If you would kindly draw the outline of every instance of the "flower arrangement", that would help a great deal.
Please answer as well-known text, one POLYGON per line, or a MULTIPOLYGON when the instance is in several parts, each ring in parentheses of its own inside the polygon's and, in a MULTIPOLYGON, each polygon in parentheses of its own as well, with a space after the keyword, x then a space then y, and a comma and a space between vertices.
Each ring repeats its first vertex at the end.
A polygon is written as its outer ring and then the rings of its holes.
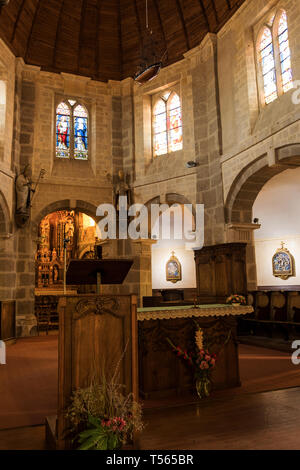
POLYGON ((226 299, 226 303, 228 304, 235 305, 233 304, 245 305, 247 304, 246 299, 244 296, 236 294, 232 294, 226 299))
POLYGON ((73 439, 74 445, 80 450, 112 450, 117 449, 131 441, 133 437, 133 432, 140 432, 143 428, 141 406, 135 401, 132 394, 127 395, 123 393, 123 386, 116 384, 114 380, 106 382, 104 374, 100 384, 94 382, 87 388, 83 389, 79 389, 74 392, 71 399, 71 403, 67 411, 66 415, 70 423, 70 434, 73 439))
POLYGON ((190 366, 194 368, 194 376, 196 384, 196 389, 199 397, 201 398, 206 397, 210 395, 210 376, 211 370, 215 367, 217 359, 217 354, 211 354, 208 349, 204 347, 204 341, 203 330, 199 327, 196 321, 197 329, 195 333, 195 350, 190 352, 183 350, 179 346, 175 346, 169 338, 166 339, 172 347, 175 352, 176 352, 177 356, 183 358, 190 366))

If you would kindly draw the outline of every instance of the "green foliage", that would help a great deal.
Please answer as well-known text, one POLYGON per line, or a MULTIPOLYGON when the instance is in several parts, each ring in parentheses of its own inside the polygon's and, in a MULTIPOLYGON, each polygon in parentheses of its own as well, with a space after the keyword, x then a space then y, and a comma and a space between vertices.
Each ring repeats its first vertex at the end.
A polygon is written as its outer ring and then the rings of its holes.
POLYGON ((107 381, 103 373, 100 380, 94 380, 88 388, 82 389, 78 389, 74 391, 71 399, 71 403, 66 413, 70 426, 69 431, 75 445, 79 444, 81 450, 91 449, 104 450, 110 450, 128 442, 132 439, 134 431, 139 432, 143 429, 142 416, 142 410, 140 404, 135 401, 133 395, 124 393, 124 386, 117 384, 114 379, 107 381), (121 425, 116 424, 112 421, 120 419, 121 425))
POLYGON ((90 415, 88 417, 88 429, 80 433, 78 441, 80 445, 79 450, 114 450, 119 448, 120 442, 117 434, 112 431, 107 429, 101 424, 101 420, 90 415))

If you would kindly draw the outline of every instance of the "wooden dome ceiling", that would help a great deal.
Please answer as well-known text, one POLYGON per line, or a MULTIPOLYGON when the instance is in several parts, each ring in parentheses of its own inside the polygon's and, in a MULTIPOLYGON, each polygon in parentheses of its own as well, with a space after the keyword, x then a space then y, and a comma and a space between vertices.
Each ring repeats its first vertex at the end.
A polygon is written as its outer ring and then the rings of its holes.
MULTIPOLYGON (((9 4, 1 9, 0 16, 0 36, 9 46, 16 56, 23 57, 26 63, 41 66, 44 71, 65 72, 83 75, 104 81, 111 79, 120 80, 135 74, 141 61, 141 45, 145 29, 145 0, 10 0, 9 4)), ((167 49, 167 59, 164 65, 170 64, 182 59, 184 53, 199 44, 207 32, 217 32, 245 0, 148 0, 149 16, 149 23, 161 54, 167 49)))

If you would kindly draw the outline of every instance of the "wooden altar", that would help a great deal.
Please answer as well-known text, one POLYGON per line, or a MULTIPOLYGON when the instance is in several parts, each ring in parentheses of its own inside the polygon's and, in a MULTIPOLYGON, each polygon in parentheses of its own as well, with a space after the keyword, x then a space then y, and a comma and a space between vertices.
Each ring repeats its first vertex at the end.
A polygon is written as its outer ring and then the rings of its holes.
POLYGON ((212 373, 212 385, 215 390, 240 386, 238 354, 238 345, 236 337, 237 318, 241 315, 245 315, 253 311, 252 306, 201 305, 196 308, 192 306, 181 307, 151 308, 138 309, 139 361, 139 387, 141 398, 169 397, 186 394, 194 390, 193 369, 175 354, 167 340, 168 337, 175 346, 179 346, 184 350, 194 349, 195 333, 195 320, 203 330, 211 343, 210 352, 219 354, 216 367, 212 373))

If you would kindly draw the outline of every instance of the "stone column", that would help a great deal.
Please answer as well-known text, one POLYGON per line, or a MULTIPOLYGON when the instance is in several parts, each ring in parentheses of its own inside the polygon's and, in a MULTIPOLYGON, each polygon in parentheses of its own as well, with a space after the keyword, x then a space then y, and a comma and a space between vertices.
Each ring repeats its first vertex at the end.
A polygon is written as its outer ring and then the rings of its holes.
POLYGON ((256 290, 257 286, 257 279, 256 264, 255 253, 254 234, 254 230, 258 230, 261 226, 258 224, 236 223, 231 223, 226 225, 226 237, 228 243, 235 242, 242 242, 247 243, 246 251, 247 273, 247 286, 249 291, 256 290))
POLYGON ((194 119, 195 154, 198 165, 196 170, 197 174, 197 203, 203 203, 205 207, 205 245, 224 243, 224 225, 225 221, 224 214, 223 189, 221 165, 220 160, 222 152, 222 141, 217 64, 217 38, 215 34, 208 33, 200 46, 185 54, 186 58, 190 60, 192 83, 194 119))
POLYGON ((36 318, 34 314, 34 304, 35 300, 34 296, 35 282, 35 264, 34 260, 36 248, 36 245, 32 239, 32 231, 30 226, 29 226, 19 231, 18 242, 18 256, 16 266, 17 285, 16 290, 16 314, 17 336, 30 336, 36 334, 36 318))
POLYGON ((0 300, 11 300, 15 299, 16 275, 16 267, 15 250, 16 240, 12 234, 8 234, 2 233, 0 236, 0 300))
POLYGON ((149 240, 150 239, 134 240, 128 240, 108 240, 103 246, 103 258, 133 259, 133 265, 128 274, 123 284, 121 285, 102 286, 102 293, 105 294, 113 293, 118 294, 136 294, 138 298, 138 305, 142 307, 142 300, 143 296, 152 296, 152 290, 151 247, 157 241, 149 240))
MULTIPOLYGON (((35 266, 35 258, 36 244, 33 239, 31 223, 24 227, 16 229, 16 296, 16 314, 17 336, 28 336, 36 334, 36 319, 34 312, 35 266)), ((16 101, 18 112, 16 115, 15 129, 17 137, 17 141, 14 145, 15 151, 15 160, 20 171, 28 164, 34 167, 34 145, 35 117, 37 94, 37 79, 40 68, 32 66, 25 65, 23 61, 18 61, 17 76, 16 101)))

